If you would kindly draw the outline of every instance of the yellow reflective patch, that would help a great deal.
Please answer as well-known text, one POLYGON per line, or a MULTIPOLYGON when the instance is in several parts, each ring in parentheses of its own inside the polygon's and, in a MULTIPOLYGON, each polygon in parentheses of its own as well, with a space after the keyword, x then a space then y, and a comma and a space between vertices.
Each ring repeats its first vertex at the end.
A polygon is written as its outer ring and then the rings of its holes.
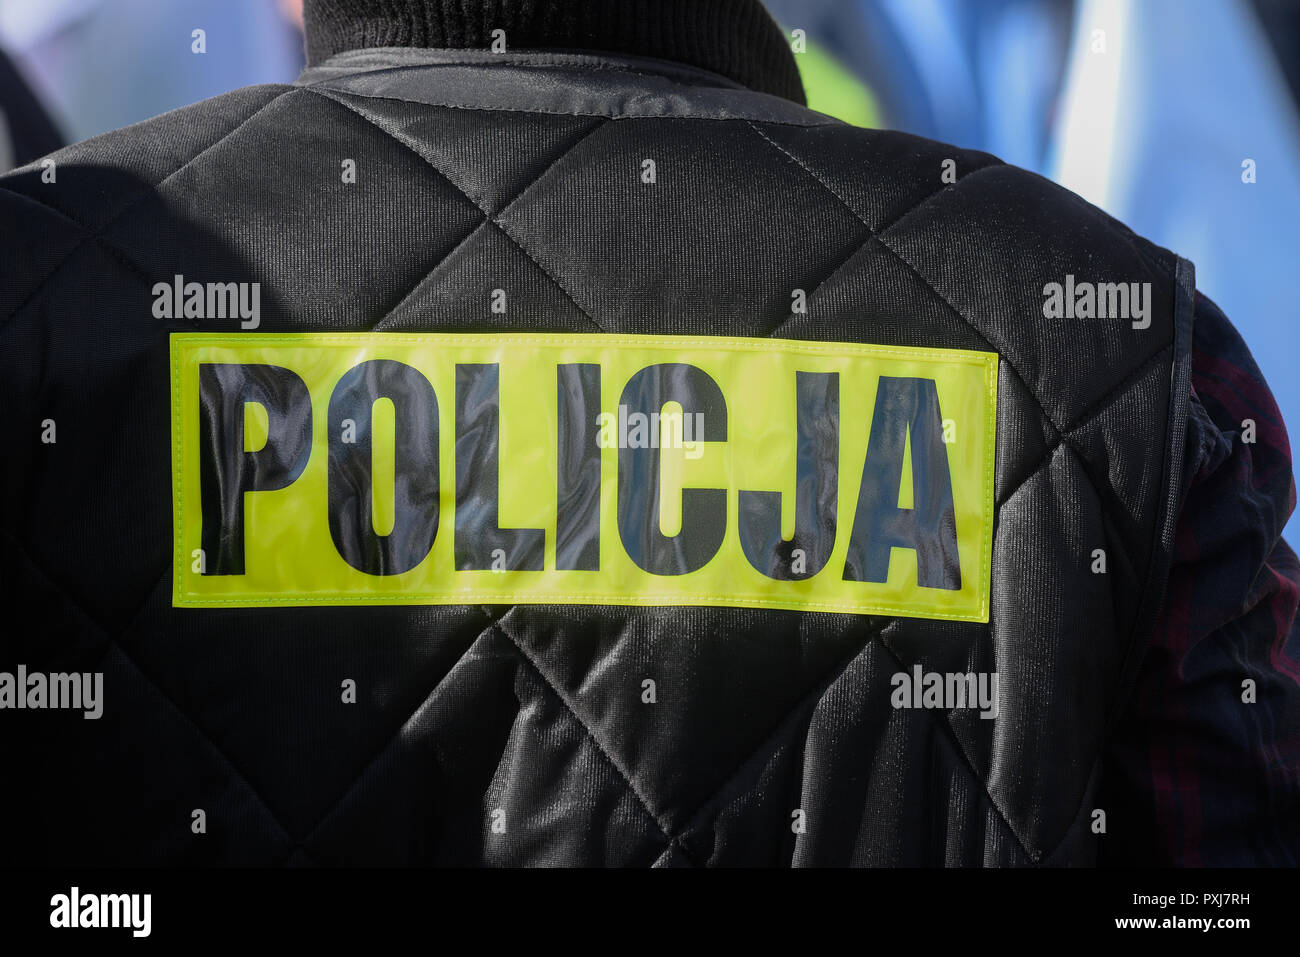
POLYGON ((268 436, 269 423, 266 408, 259 403, 249 401, 244 408, 245 418, 244 449, 248 452, 258 452, 265 446, 268 436))
POLYGON ((989 610, 998 355, 992 353, 766 339, 614 335, 184 334, 171 336, 175 606, 206 606, 514 603, 756 607, 987 622, 989 610))

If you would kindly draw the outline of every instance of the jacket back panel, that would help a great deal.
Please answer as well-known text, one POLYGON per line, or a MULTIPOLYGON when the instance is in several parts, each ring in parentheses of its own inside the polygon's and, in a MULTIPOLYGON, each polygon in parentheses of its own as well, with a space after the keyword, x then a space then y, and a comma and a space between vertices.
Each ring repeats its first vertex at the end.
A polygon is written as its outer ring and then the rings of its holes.
POLYGON ((667 74, 611 59, 524 56, 486 70, 470 58, 387 53, 346 58, 290 87, 252 87, 56 153, 57 183, 35 166, 0 179, 6 277, 0 292, 3 403, 12 421, 57 420, 58 444, 12 440, 0 498, 6 601, 15 615, 0 664, 105 672, 104 718, 25 713, 11 727, 31 785, 15 810, 33 823, 18 856, 62 863, 491 863, 927 865, 1090 863, 1103 836, 1092 831, 1099 754, 1148 629, 1165 568, 1185 385, 1191 283, 1184 266, 1068 192, 992 158, 896 133, 857 130, 715 78, 667 74), (176 275, 201 282, 260 281, 262 333, 313 331, 575 332, 773 337, 996 351, 1000 356, 991 609, 989 624, 737 608, 485 606, 180 609, 172 607, 168 334, 234 328, 152 315, 152 286, 176 275), (1152 284, 1150 324, 1043 318, 1043 287, 1066 278, 1152 284), (1000 713, 893 708, 891 677, 919 665, 926 672, 998 672, 1000 713), (207 834, 192 834, 190 809, 206 809, 207 834), (357 703, 340 703, 343 680, 356 681, 357 703), (495 289, 507 290, 508 313, 492 313, 495 289), (807 312, 791 310, 793 290, 806 291, 807 312), (1094 549, 1106 550, 1107 573, 1094 573, 1094 549))

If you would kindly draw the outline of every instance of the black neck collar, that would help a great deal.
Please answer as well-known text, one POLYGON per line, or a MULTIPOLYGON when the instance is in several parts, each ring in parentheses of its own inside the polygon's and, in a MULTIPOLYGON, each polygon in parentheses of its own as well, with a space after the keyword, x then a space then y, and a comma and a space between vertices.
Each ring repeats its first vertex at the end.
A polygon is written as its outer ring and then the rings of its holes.
POLYGON ((503 36, 506 49, 588 51, 634 55, 675 61, 717 73, 750 88, 804 103, 803 89, 788 40, 758 0, 306 0, 307 61, 312 65, 346 50, 382 47, 417 47, 437 49, 492 49, 494 40, 503 36))

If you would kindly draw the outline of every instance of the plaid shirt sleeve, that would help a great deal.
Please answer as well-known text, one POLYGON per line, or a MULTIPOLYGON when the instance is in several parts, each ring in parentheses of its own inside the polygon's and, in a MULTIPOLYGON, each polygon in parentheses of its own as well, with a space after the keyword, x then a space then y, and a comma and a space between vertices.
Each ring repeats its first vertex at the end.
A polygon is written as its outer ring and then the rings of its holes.
POLYGON ((1296 866, 1300 861, 1300 620, 1300 561, 1280 534, 1297 501, 1288 438, 1277 404, 1241 337, 1213 302, 1198 293, 1195 306, 1191 403, 1179 518, 1173 558, 1163 605, 1133 693, 1111 741, 1102 796, 1109 826, 1102 838, 1102 863, 1183 866, 1296 866))

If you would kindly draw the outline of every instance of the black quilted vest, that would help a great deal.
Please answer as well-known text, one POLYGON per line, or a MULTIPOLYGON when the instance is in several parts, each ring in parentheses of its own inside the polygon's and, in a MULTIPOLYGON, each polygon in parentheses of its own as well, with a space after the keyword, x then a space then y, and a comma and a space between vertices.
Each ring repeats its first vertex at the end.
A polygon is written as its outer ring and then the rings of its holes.
POLYGON ((858 130, 711 74, 665 63, 581 55, 442 53, 410 50, 347 52, 308 72, 297 85, 249 88, 62 151, 53 184, 37 165, 0 179, 5 278, 0 286, 0 407, 22 438, 7 444, 0 501, 3 600, 13 627, 0 640, 0 668, 104 671, 105 716, 26 712, 4 716, 6 767, 23 766, 25 788, 0 797, 23 826, 4 843, 19 860, 70 863, 797 865, 1092 864, 1106 835, 1097 825, 1100 759, 1157 612, 1170 549, 1188 385, 1191 268, 1068 192, 989 156, 890 132, 858 130), (261 282, 263 331, 526 331, 760 336, 996 351, 1000 356, 991 613, 989 624, 747 609, 672 607, 172 608, 167 336, 205 324, 153 318, 151 285, 173 276, 261 282), (1000 714, 891 707, 891 676, 919 665, 927 672, 998 672, 1000 714), (1151 324, 1043 317, 1044 287, 1065 280, 1151 283, 1151 324), (647 156, 672 187, 646 192, 638 174, 647 156), (490 312, 491 291, 505 286, 513 303, 508 321, 490 312), (357 184, 340 184, 340 157, 357 160, 357 184), (343 678, 358 682, 357 704, 339 704, 343 678), (44 418, 58 421, 57 445, 38 441, 44 418), (791 289, 808 291, 807 313, 791 313, 791 289), (657 681, 657 704, 642 703, 644 678, 657 681), (206 834, 192 830, 193 810, 205 810, 206 834))

